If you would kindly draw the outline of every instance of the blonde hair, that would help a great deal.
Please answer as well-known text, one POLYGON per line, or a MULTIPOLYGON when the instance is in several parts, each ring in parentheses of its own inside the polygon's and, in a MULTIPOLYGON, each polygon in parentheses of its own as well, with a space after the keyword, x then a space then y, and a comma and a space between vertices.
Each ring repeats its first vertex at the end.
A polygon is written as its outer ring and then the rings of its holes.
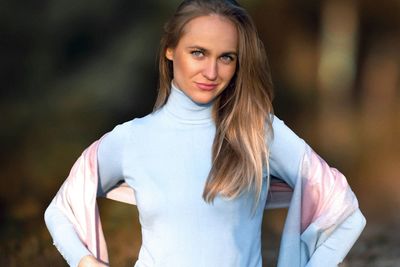
POLYGON ((154 110, 161 108, 167 101, 173 76, 172 62, 165 57, 166 50, 177 46, 185 25, 191 20, 197 17, 215 14, 228 18, 236 25, 238 33, 238 60, 236 72, 226 89, 214 100, 212 113, 216 128, 216 132, 212 149, 212 167, 209 173, 202 197, 208 202, 212 202, 218 194, 230 199, 239 196, 242 192, 254 190, 257 202, 261 192, 263 176, 263 167, 268 168, 268 159, 269 149, 266 141, 272 134, 272 127, 271 116, 273 112, 272 103, 272 85, 268 63, 263 45, 258 36, 256 28, 248 13, 234 1, 222 0, 188 0, 181 3, 173 16, 164 27, 164 34, 161 40, 159 58, 159 90, 154 110))

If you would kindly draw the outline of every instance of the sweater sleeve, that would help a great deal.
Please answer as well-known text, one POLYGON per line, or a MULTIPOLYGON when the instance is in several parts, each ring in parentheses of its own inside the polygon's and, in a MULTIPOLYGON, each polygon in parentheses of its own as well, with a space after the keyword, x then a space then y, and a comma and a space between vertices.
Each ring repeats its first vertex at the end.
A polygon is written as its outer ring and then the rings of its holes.
MULTIPOLYGON (((91 254, 85 245, 80 239, 73 225, 58 207, 52 201, 45 211, 45 219, 46 225, 53 239, 53 243, 70 266, 77 266, 82 258, 83 257, 91 254)), ((124 132, 121 126, 117 126, 115 129, 102 138, 101 143, 99 144, 97 156, 99 180, 98 181, 97 196, 102 196, 123 178, 122 173, 122 157, 124 136, 124 132)))
POLYGON ((341 223, 323 243, 317 248, 307 264, 306 267, 316 267, 320 266, 329 267, 335 267, 342 263, 345 257, 348 253, 361 233, 361 232, 365 226, 366 222, 365 218, 358 208, 355 212, 345 219, 345 221, 341 223))
POLYGON ((308 256, 310 259, 306 266, 308 267, 317 266, 336 266, 341 262, 357 239, 365 225, 365 219, 358 208, 354 211, 346 208, 349 202, 354 207, 358 207, 357 201, 353 193, 350 189, 344 176, 334 168, 330 168, 307 144, 285 125, 283 121, 274 116, 273 123, 274 138, 270 144, 270 170, 271 174, 283 180, 293 188, 296 184, 297 180, 300 174, 301 184, 307 187, 303 192, 302 203, 302 214, 301 231, 303 231, 313 222, 317 222, 317 225, 328 228, 335 229, 326 238, 321 238, 322 244, 317 240, 310 242, 309 236, 301 239, 309 238, 306 243, 309 248, 309 252, 308 256), (343 221, 335 221, 334 217, 343 221), (331 197, 337 193, 337 198, 331 197), (314 245, 308 246, 308 244, 316 244, 313 250, 314 245))
POLYGON ((278 117, 274 116, 272 125, 273 129, 273 139, 269 146, 270 150, 270 159, 269 157, 271 175, 275 176, 285 181, 290 186, 293 188, 295 186, 297 177, 301 163, 306 147, 306 143, 300 138, 289 128, 278 117))

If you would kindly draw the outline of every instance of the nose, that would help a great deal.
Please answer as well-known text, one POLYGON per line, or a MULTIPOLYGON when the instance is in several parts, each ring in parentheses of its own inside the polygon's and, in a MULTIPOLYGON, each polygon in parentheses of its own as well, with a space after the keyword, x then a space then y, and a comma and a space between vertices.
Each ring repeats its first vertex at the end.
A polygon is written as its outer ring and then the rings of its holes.
POLYGON ((216 80, 218 75, 218 70, 217 61, 213 59, 208 59, 210 60, 207 60, 206 64, 204 67, 203 72, 203 76, 209 80, 216 80))

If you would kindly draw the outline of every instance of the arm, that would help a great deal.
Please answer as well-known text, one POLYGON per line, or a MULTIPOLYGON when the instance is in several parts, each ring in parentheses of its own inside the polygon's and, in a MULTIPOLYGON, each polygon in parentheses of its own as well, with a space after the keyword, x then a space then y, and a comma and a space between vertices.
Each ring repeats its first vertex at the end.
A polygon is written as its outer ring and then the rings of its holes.
MULTIPOLYGON (((73 224, 63 211, 56 205, 54 199, 45 212, 45 221, 50 233, 54 240, 54 244, 63 256, 70 266, 92 266, 83 264, 87 263, 93 263, 94 257, 90 257, 91 253, 87 248, 80 238, 73 224)), ((123 132, 117 126, 112 132, 102 139, 97 151, 98 175, 97 192, 97 196, 102 196, 106 192, 122 178, 121 158, 122 154, 123 132)), ((63 186, 71 186, 72 182, 68 183, 64 183, 63 186)), ((74 190, 63 190, 63 192, 70 192, 74 190)), ((72 195, 67 195, 66 198, 72 198, 72 195)), ((61 194, 62 189, 56 194, 61 194)))
POLYGON ((302 189, 301 204, 298 208, 301 208, 301 239, 307 250, 307 256, 310 260, 307 266, 321 266, 322 262, 326 266, 336 266, 339 260, 341 261, 348 252, 360 234, 365 224, 365 220, 358 208, 358 203, 344 176, 335 169, 331 168, 301 139, 286 126, 282 121, 275 117, 273 122, 274 138, 270 145, 270 160, 271 174, 282 179, 293 188, 300 185, 302 189))
POLYGON ((47 227, 53 239, 53 243, 64 258, 67 262, 69 266, 78 266, 80 259, 87 255, 92 255, 81 241, 72 224, 68 219, 56 206, 52 201, 51 203, 47 208, 44 216, 47 227))
POLYGON ((310 260, 305 267, 316 267, 320 266, 329 267, 335 267, 339 265, 344 259, 358 238, 366 224, 366 221, 363 215, 358 208, 353 214, 346 218, 344 222, 339 225, 326 240, 326 241, 319 246, 314 253, 310 260))

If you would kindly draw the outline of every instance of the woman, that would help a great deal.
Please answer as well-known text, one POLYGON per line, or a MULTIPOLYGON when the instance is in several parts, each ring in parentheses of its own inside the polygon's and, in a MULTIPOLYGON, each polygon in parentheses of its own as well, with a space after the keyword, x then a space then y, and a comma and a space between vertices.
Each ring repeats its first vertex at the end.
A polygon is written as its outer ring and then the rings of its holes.
MULTIPOLYGON (((189 0, 182 3, 165 27, 160 53, 160 82, 159 93, 153 113, 120 125, 86 150, 73 168, 69 177, 45 212, 46 223, 58 248, 71 266, 106 266, 107 258, 101 258, 102 234, 97 222, 80 213, 86 208, 73 202, 81 198, 85 206, 97 196, 104 195, 122 180, 132 189, 139 212, 143 241, 136 266, 239 266, 246 267, 261 266, 261 222, 265 205, 274 200, 273 193, 267 201, 271 174, 284 181, 294 189, 282 241, 278 266, 335 266, 342 261, 365 225, 365 220, 358 208, 357 201, 343 176, 334 169, 329 168, 310 148, 278 119, 272 115, 272 86, 264 50, 252 21, 247 12, 234 1, 189 0)), ((93 216, 98 217, 93 208, 93 216)))

